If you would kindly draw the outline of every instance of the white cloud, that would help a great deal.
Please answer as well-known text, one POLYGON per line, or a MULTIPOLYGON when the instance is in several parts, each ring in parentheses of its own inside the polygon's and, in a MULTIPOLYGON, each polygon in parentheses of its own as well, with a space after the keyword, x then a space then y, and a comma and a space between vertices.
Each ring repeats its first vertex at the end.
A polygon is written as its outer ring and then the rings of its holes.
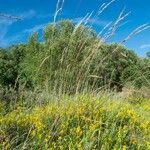
MULTIPOLYGON (((36 11, 34 10, 29 10, 25 12, 23 12, 18 14, 19 17, 23 19, 30 19, 36 16, 36 11)), ((16 13, 16 15, 17 15, 17 14, 16 13)))
POLYGON ((0 46, 5 46, 9 43, 7 43, 6 34, 8 33, 9 29, 9 27, 16 21, 14 20, 9 20, 5 18, 1 18, 3 19, 0 19, 0 46))
POLYGON ((0 35, 0 46, 5 47, 6 47, 15 42, 19 42, 24 37, 29 34, 33 32, 38 32, 40 30, 44 29, 44 27, 49 23, 44 23, 46 24, 41 24, 37 25, 32 28, 26 29, 22 32, 21 32, 16 35, 9 37, 6 38, 5 36, 7 33, 8 29, 7 27, 7 30, 4 31, 2 38, 1 37, 0 35))
POLYGON ((36 18, 41 19, 50 18, 54 16, 53 14, 40 14, 36 16, 36 18))
POLYGON ((45 28, 48 23, 43 23, 45 24, 40 24, 33 27, 33 28, 26 29, 25 28, 24 33, 29 33, 36 32, 45 28))
MULTIPOLYGON (((5 47, 9 45, 12 41, 15 41, 13 40, 19 38, 19 37, 15 35, 15 36, 10 37, 6 37, 7 33, 8 33, 10 28, 12 24, 16 22, 18 20, 12 19, 11 19, 4 17, 0 17, 0 46, 5 47)), ((33 10, 28 10, 28 11, 20 13, 15 13, 15 17, 16 16, 22 19, 30 19, 34 17, 35 15, 36 17, 36 12, 33 10)), ((14 13, 13 14, 14 16, 14 13)))
POLYGON ((36 11, 34 10, 27 10, 29 11, 21 12, 17 13, 13 11, 13 12, 9 14, 7 13, 0 13, 0 19, 14 20, 29 19, 30 19, 36 16, 36 11))
POLYGON ((145 44, 143 45, 140 46, 141 49, 150 48, 150 44, 145 44))
MULTIPOLYGON (((100 26, 102 27, 106 26, 109 22, 105 20, 101 20, 92 18, 88 20, 87 23, 100 26)), ((76 18, 72 19, 73 22, 76 23, 80 22, 83 18, 76 18)), ((87 20, 83 20, 83 23, 87 22, 85 21, 87 20)))

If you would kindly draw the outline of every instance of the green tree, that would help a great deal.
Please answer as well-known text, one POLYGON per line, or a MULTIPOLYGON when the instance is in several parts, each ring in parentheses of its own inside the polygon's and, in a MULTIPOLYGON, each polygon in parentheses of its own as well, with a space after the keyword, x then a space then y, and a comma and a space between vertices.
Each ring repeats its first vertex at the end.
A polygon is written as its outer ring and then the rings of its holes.
POLYGON ((117 44, 113 44, 107 45, 108 44, 104 44, 99 47, 99 51, 93 62, 92 66, 93 70, 91 74, 95 76, 96 77, 94 83, 95 88, 103 87, 103 86, 108 89, 114 89, 119 92, 123 90, 122 89, 126 83, 125 81, 126 81, 128 77, 126 73, 126 72, 128 69, 129 68, 135 66, 138 60, 138 57, 131 51, 127 49, 123 46, 117 44))
POLYGON ((38 37, 36 33, 32 35, 29 39, 27 46, 25 58, 22 64, 23 69, 29 79, 33 83, 34 87, 47 87, 51 90, 73 93, 87 89, 88 90, 94 90, 99 89, 104 87, 108 89, 114 89, 117 91, 122 91, 122 89, 127 82, 133 82, 135 78, 133 77, 136 71, 136 76, 139 74, 137 69, 140 65, 140 60, 137 55, 133 52, 127 49, 123 46, 116 44, 110 44, 102 43, 100 39, 96 36, 95 32, 91 29, 82 25, 76 26, 70 21, 62 21, 57 23, 48 25, 45 29, 43 34, 44 40, 43 42, 38 42, 38 37))
POLYGON ((23 59, 24 55, 24 45, 14 45, 6 49, 0 49, 0 78, 1 76, 0 80, 0 84, 3 86, 16 88, 17 89, 19 85, 18 81, 16 80, 19 78, 20 70, 20 64, 23 59))

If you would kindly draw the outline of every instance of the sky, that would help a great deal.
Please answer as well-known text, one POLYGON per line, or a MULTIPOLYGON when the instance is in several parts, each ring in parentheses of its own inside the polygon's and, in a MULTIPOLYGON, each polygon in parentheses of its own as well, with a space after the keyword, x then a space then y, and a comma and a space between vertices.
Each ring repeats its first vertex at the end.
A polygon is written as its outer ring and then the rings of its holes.
MULTIPOLYGON (((107 25, 114 22, 118 17, 123 8, 125 13, 131 13, 121 21, 115 34, 111 38, 107 40, 108 43, 115 42, 120 42, 132 32, 136 28, 141 25, 146 24, 146 23, 150 25, 150 0, 112 0, 112 3, 99 15, 97 16, 101 6, 104 8, 111 2, 111 0, 41 0, 0 0, 0 14, 5 14, 10 15, 21 18, 21 20, 17 20, 4 17, 0 16, 0 47, 7 47, 13 44, 23 43, 27 42, 29 36, 34 32, 38 32, 40 40, 42 39, 41 34, 44 28, 50 23, 61 20, 66 19, 71 19, 75 24, 88 14, 92 14, 88 21, 87 25, 92 27, 97 33, 101 32, 107 25), (62 9, 58 13, 56 18, 54 17, 56 13, 56 7, 59 1, 59 5, 58 10, 62 4, 62 9)), ((148 29, 135 36, 125 43, 124 44, 128 49, 134 50, 137 54, 141 56, 145 56, 145 53, 150 50, 150 27, 148 29)), ((106 31, 102 34, 106 33, 106 31)))

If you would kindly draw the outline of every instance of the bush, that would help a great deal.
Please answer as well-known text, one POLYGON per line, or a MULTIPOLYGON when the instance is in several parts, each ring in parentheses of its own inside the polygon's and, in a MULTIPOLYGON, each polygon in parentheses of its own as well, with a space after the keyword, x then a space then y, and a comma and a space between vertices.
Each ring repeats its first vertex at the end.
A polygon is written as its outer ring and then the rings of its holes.
MULTIPOLYGON (((147 116, 140 112, 138 107, 138 109, 130 104, 122 101, 117 100, 113 101, 108 101, 104 99, 96 97, 92 97, 89 95, 78 96, 78 97, 63 99, 59 101, 53 101, 49 104, 41 106, 36 106, 31 109, 25 109, 27 108, 20 105, 16 106, 12 112, 0 116, 1 131, 3 140, 1 144, 1 148, 12 149, 19 149, 23 148, 30 149, 73 149, 120 149, 148 149, 150 145, 149 146, 150 132, 150 123, 148 120, 147 116)), ((140 105, 140 109, 144 109, 146 105, 140 105)), ((146 108, 144 114, 150 113, 146 108)))

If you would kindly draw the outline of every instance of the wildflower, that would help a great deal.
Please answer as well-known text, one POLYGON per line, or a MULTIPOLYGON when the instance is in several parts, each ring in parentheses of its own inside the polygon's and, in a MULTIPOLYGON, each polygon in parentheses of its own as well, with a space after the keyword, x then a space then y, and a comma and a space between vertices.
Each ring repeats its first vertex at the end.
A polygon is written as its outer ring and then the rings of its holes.
POLYGON ((79 125, 76 129, 76 133, 79 135, 82 135, 82 131, 79 125))
POLYGON ((77 146, 79 150, 80 150, 82 146, 81 147, 81 143, 80 142, 77 146))
POLYGON ((119 128, 118 135, 118 141, 121 142, 121 132, 119 128))
POLYGON ((142 130, 143 128, 145 132, 149 132, 148 131, 150 127, 150 123, 146 120, 141 124, 140 128, 141 126, 142 130))
POLYGON ((124 144, 122 150, 127 150, 127 148, 124 144))

